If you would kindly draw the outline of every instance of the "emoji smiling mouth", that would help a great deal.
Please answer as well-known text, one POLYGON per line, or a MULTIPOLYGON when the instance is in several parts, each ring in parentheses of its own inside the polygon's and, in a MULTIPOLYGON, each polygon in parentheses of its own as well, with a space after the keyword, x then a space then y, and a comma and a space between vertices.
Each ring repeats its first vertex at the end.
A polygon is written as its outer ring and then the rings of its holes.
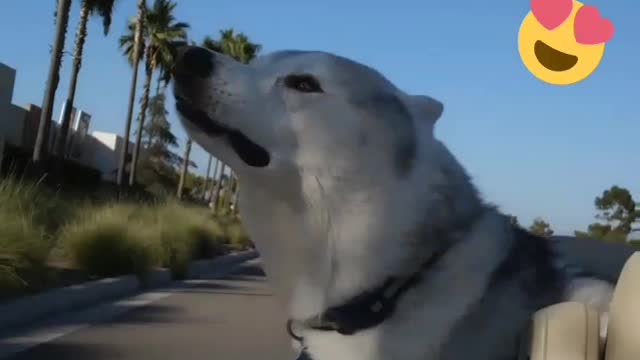
POLYGON ((578 61, 578 57, 557 50, 543 42, 539 40, 534 44, 534 52, 540 64, 549 70, 560 72, 568 70, 574 67, 578 61))

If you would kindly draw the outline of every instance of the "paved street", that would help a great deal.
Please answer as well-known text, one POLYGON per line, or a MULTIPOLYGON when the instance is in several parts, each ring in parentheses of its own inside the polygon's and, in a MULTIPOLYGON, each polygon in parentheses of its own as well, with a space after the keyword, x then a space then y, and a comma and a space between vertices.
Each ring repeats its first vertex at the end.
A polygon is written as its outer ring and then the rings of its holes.
POLYGON ((243 265, 233 275, 222 278, 191 281, 188 286, 175 289, 171 294, 127 312, 105 322, 87 326, 46 343, 41 344, 9 358, 13 360, 57 359, 92 360, 114 359, 133 360, 155 359, 162 360, 214 360, 218 359, 231 360, 259 359, 264 360, 286 360, 295 358, 284 328, 285 316, 277 306, 266 285, 264 277, 257 260, 243 265))

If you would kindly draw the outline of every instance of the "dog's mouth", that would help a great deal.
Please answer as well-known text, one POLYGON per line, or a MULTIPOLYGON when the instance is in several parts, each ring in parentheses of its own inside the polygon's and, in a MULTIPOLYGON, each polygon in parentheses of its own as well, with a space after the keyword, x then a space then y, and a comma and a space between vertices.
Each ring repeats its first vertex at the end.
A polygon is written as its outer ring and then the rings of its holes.
POLYGON ((548 45, 542 41, 539 40, 534 43, 534 52, 540 64, 549 70, 559 72, 568 70, 574 67, 578 61, 578 57, 558 50, 548 45))
POLYGON ((270 162, 270 155, 268 151, 254 142, 241 132, 218 122, 213 119, 205 112, 194 107, 191 102, 181 97, 176 96, 176 108, 181 115, 199 129, 209 136, 216 137, 224 137, 228 142, 232 148, 247 165, 254 167, 266 167, 270 162))

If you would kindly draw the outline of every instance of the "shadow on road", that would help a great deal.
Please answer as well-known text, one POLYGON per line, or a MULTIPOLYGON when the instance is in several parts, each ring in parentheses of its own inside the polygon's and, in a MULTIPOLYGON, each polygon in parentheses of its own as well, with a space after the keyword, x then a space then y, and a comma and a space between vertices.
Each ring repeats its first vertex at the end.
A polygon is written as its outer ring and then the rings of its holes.
POLYGON ((12 357, 11 360, 53 359, 87 359, 96 360, 117 359, 120 355, 118 351, 107 344, 85 344, 56 342, 50 342, 42 345, 12 357))
POLYGON ((261 267, 257 264, 246 264, 241 266, 239 270, 232 275, 233 276, 248 276, 265 278, 267 276, 266 275, 261 267))
MULTIPOLYGON (((66 317, 62 322, 56 321, 51 330, 66 325, 81 325, 87 319, 93 319, 90 326, 80 328, 48 343, 40 344, 9 359, 14 360, 59 359, 95 360, 112 359, 132 360, 149 359, 177 360, 218 358, 231 360, 254 359, 270 360, 293 359, 297 354, 292 354, 291 341, 285 330, 286 316, 271 297, 264 273, 257 262, 250 262, 235 268, 233 274, 224 277, 187 280, 170 289, 163 289, 142 295, 158 299, 140 306, 140 300, 133 298, 91 309, 84 315, 66 317), (127 311, 119 312, 128 306, 133 306, 127 311)), ((36 339, 24 338, 20 342, 27 344, 36 339)), ((0 343, 0 347, 13 346, 10 342, 0 343)))

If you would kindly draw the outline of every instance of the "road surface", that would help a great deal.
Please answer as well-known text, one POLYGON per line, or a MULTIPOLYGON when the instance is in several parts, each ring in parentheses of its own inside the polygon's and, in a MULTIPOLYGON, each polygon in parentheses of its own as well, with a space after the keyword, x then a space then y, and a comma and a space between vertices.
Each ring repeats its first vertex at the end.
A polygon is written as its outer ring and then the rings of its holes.
MULTIPOLYGON (((126 360, 204 360, 249 360, 253 359, 268 360, 292 360, 296 358, 284 325, 286 317, 276 303, 267 286, 258 261, 253 261, 243 265, 232 275, 219 279, 192 280, 186 286, 177 288, 158 296, 156 300, 135 308, 106 321, 82 326, 66 334, 58 330, 57 335, 49 336, 53 340, 35 346, 6 358, 12 360, 60 359, 89 360, 119 359, 126 360)), ((67 320, 67 324, 81 321, 77 320, 67 320)), ((8 344, 0 342, 0 346, 8 344)))

